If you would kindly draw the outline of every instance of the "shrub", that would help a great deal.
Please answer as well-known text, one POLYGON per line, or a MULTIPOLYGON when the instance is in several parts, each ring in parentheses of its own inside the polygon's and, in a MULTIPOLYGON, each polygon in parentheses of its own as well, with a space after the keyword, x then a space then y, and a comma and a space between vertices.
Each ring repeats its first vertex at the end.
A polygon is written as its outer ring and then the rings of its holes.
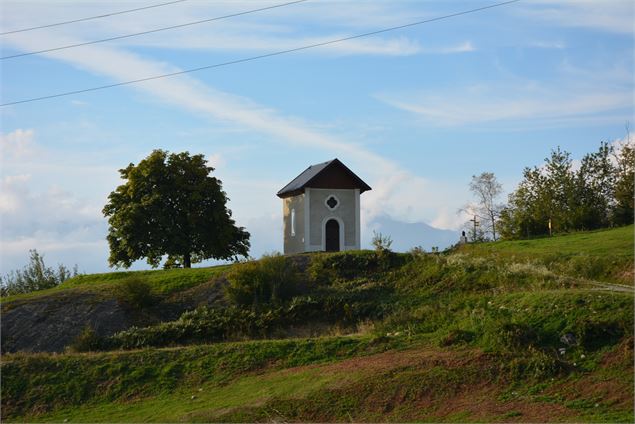
POLYGON ((301 275, 296 265, 280 254, 264 256, 259 260, 234 265, 227 276, 229 283, 226 290, 230 299, 239 305, 257 305, 269 303, 279 303, 289 299, 299 292, 299 286, 301 275))
POLYGON ((482 345, 487 351, 514 353, 525 352, 529 349, 534 349, 540 346, 541 341, 539 335, 536 330, 527 324, 521 323, 511 322, 509 316, 491 316, 484 319, 482 330, 482 345))
POLYGON ((125 279, 121 283, 117 285, 115 295, 119 302, 128 305, 134 309, 141 310, 154 304, 156 300, 152 292, 152 288, 149 283, 138 277, 133 276, 125 279))
POLYGON ((609 345, 613 345, 619 342, 625 332, 624 326, 617 321, 608 321, 594 322, 585 319, 576 323, 576 332, 578 343, 582 345, 586 350, 593 351, 609 345))
POLYGON ((183 313, 176 321, 165 322, 152 326, 140 328, 133 327, 115 334, 109 341, 110 346, 128 349, 139 348, 151 346, 157 347, 202 342, 212 342, 249 337, 265 337, 271 334, 274 329, 293 324, 305 320, 307 316, 316 315, 319 308, 319 304, 310 297, 302 298, 297 297, 287 307, 277 307, 262 311, 254 309, 245 309, 233 306, 225 309, 219 309, 203 307, 183 313))
POLYGON ((68 347, 70 351, 79 352, 84 352, 95 351, 99 350, 103 348, 103 342, 102 338, 98 336, 91 326, 87 325, 82 331, 71 343, 68 347))
POLYGON ((507 362, 503 365, 503 369, 507 371, 508 379, 512 381, 520 381, 528 378, 536 380, 540 380, 552 376, 556 375, 564 371, 566 367, 564 363, 554 356, 542 351, 530 347, 524 355, 513 356, 509 357, 507 362))
POLYGON ((350 280, 366 276, 377 276, 377 271, 386 271, 394 269, 401 266, 413 258, 409 255, 405 254, 400 254, 388 251, 381 252, 371 251, 349 251, 347 252, 313 254, 311 263, 308 269, 308 273, 311 280, 316 283, 332 285, 335 281, 350 280))
POLYGON ((0 296, 7 296, 31 292, 55 287, 70 278, 78 275, 77 266, 76 264, 72 271, 59 263, 57 270, 45 265, 43 256, 38 253, 36 249, 29 250, 30 256, 29 264, 21 270, 12 271, 5 276, 0 278, 0 296))

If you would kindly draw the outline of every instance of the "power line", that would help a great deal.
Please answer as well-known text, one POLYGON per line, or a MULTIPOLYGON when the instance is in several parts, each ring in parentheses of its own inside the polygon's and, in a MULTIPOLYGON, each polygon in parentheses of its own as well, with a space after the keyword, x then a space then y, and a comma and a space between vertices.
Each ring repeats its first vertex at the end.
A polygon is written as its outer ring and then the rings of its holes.
POLYGON ((64 25, 74 23, 97 19, 107 17, 128 13, 149 9, 154 8, 160 7, 182 2, 189 1, 187 0, 175 0, 173 1, 131 9, 100 15, 76 19, 72 20, 49 24, 9 31, 0 33, 0 35, 5 35, 22 32, 51 27, 64 25))
POLYGON ((374 35, 433 22, 497 7, 507 5, 521 0, 511 0, 508 1, 455 13, 438 17, 383 29, 332 40, 280 51, 205 66, 159 75, 90 88, 60 93, 39 97, 0 104, 0 106, 7 106, 37 101, 66 96, 116 87, 185 74, 210 69, 246 62, 314 48, 374 35))
POLYGON ((309 0, 296 0, 290 2, 241 12, 197 21, 160 28, 136 33, 118 36, 86 42, 41 50, 37 51, 22 53, 4 57, 0 57, 0 60, 4 60, 55 51, 77 47, 111 41, 127 38, 179 28, 205 23, 229 18, 248 14, 273 9, 308 1, 309 0))

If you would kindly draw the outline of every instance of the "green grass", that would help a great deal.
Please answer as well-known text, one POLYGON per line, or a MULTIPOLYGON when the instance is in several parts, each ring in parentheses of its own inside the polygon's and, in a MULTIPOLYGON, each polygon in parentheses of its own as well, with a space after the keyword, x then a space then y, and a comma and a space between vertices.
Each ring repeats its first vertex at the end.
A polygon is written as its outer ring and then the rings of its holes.
POLYGON ((266 368, 279 369, 315 363, 322 363, 353 356, 379 352, 391 347, 399 346, 399 341, 384 341, 366 337, 337 337, 329 338, 227 343, 168 349, 152 349, 136 351, 87 354, 24 354, 4 355, 2 367, 3 416, 20 416, 33 411, 45 411, 51 408, 76 407, 87 403, 98 404, 167 395, 203 385, 218 386, 226 384, 240 376, 266 368))
POLYGON ((580 232, 526 240, 501 241, 490 243, 470 244, 463 246, 463 249, 476 254, 483 252, 488 253, 495 253, 522 258, 549 257, 556 255, 571 256, 579 255, 602 256, 609 256, 632 259, 634 250, 633 244, 634 234, 634 225, 612 229, 587 232, 580 232))
MULTIPOLYGON (((422 255, 376 255, 373 251, 310 255, 311 263, 305 277, 302 308, 286 301, 254 308, 257 317, 269 317, 281 308, 292 316, 294 325, 310 325, 326 321, 329 329, 365 327, 365 333, 351 336, 262 340, 82 354, 4 354, 2 368, 2 421, 85 421, 96 422, 185 421, 431 421, 435 422, 532 421, 633 422, 633 291, 616 292, 589 285, 589 280, 624 284, 633 267, 633 226, 617 229, 531 240, 467 245, 449 253, 422 255), (568 347, 559 339, 570 332, 577 341, 568 347)), ((227 271, 229 266, 196 269, 101 274, 77 277, 52 291, 72 295, 73 291, 89 290, 111 296, 122 282, 139 279, 149 284, 156 295, 167 295, 200 285, 227 271)), ((185 314, 183 324, 160 324, 138 332, 161 331, 162 325, 181 332, 192 326, 196 314, 185 314)), ((293 334, 281 322, 278 337, 293 334)))
POLYGON ((586 278, 609 282, 633 285, 634 225, 614 229, 583 232, 529 240, 501 241, 492 243, 470 244, 462 246, 459 251, 475 256, 481 256, 493 261, 502 261, 529 262, 545 265, 552 270, 562 274, 580 278, 586 278))
POLYGON ((108 273, 81 275, 72 278, 53 288, 24 294, 9 296, 2 299, 3 303, 7 303, 17 300, 28 299, 63 292, 77 290, 75 291, 89 292, 110 295, 121 282, 134 278, 148 283, 155 294, 169 294, 185 290, 204 283, 220 275, 228 270, 232 265, 219 265, 213 267, 182 269, 136 271, 127 271, 108 273))
POLYGON ((162 395, 148 399, 121 403, 114 408, 111 403, 96 404, 63 410, 37 418, 42 420, 59 422, 63 420, 89 422, 129 422, 150 421, 173 422, 185 421, 192 422, 196 420, 197 416, 217 413, 234 408, 260 404, 274 397, 304 396, 311 391, 317 389, 336 379, 334 375, 327 376, 321 375, 316 371, 308 371, 300 373, 241 377, 226 386, 202 385, 197 389, 183 390, 167 395, 162 395))

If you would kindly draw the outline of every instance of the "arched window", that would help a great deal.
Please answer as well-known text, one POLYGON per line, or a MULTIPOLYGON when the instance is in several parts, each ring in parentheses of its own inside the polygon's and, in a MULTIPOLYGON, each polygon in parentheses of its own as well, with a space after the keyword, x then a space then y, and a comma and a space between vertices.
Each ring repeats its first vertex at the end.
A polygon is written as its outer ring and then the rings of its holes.
POLYGON ((291 209, 291 236, 295 236, 295 209, 291 209))

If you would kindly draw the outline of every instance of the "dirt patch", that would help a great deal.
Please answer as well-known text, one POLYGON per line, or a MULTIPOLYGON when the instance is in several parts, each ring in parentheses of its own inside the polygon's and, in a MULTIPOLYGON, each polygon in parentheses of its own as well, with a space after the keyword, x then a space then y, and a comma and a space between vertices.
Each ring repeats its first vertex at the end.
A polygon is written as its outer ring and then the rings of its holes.
POLYGON ((509 401, 498 401, 501 389, 497 387, 493 387, 491 383, 485 383, 478 386, 469 388, 439 402, 420 405, 420 407, 432 409, 429 414, 417 418, 437 418, 446 420, 456 415, 459 411, 472 421, 487 422, 499 421, 508 422, 550 422, 563 421, 576 416, 575 412, 562 405, 551 403, 533 402, 525 399, 509 401))
POLYGON ((329 364, 315 364, 290 368, 278 372, 283 375, 318 369, 322 373, 345 375, 349 373, 378 373, 406 367, 426 367, 441 366, 451 368, 462 366, 469 362, 486 359, 486 355, 479 351, 471 350, 438 350, 427 348, 402 351, 390 351, 373 355, 356 357, 329 364))
POLYGON ((501 395, 507 387, 498 376, 499 365, 493 357, 477 350, 442 350, 426 348, 403 351, 393 351, 345 360, 332 364, 303 366, 275 372, 283 376, 299 372, 313 371, 320 375, 331 374, 337 377, 325 387, 302 398, 273 399, 260 407, 249 406, 214 415, 215 420, 271 421, 271 417, 279 416, 285 421, 337 422, 342 420, 364 422, 386 421, 391 422, 431 421, 530 422, 553 422, 567 420, 574 421, 579 413, 561 404, 536 402, 525 397, 511 400, 501 400, 501 395))

